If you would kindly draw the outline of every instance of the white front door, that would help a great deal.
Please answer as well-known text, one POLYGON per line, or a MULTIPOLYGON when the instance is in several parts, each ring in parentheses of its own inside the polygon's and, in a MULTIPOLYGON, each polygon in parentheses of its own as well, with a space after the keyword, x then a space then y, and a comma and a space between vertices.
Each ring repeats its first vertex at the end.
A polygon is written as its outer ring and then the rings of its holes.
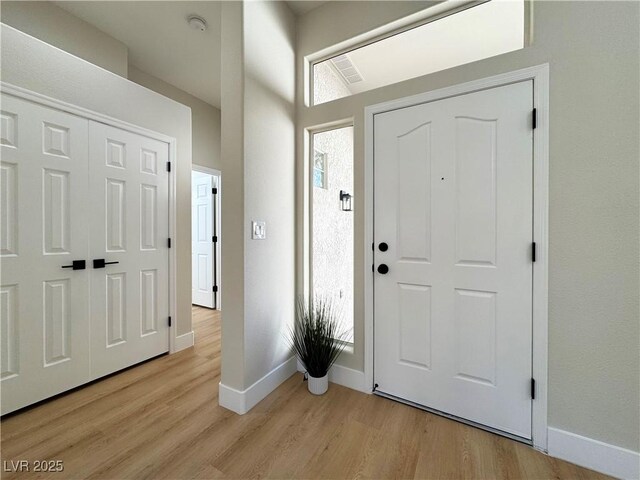
POLYGON ((527 81, 379 114, 374 119, 375 151, 375 246, 374 378, 378 391, 527 439, 531 439, 532 306, 532 164, 533 134, 531 125, 532 81, 527 81))
POLYGON ((89 221, 91 240, 91 274, 92 374, 94 378, 107 374, 168 351, 169 347, 169 256, 168 237, 169 175, 166 168, 168 157, 168 144, 96 122, 91 121, 89 125, 90 195, 87 206, 92 211, 89 221))
POLYGON ((87 224, 92 215, 86 206, 88 169, 87 120, 10 96, 2 93, 0 199, 1 214, 0 237, 1 278, 0 294, 1 352, 1 392, 2 414, 77 386, 90 380, 89 347, 89 270, 76 261, 88 260, 89 249, 87 224), (77 269, 68 268, 75 262, 77 269))
POLYGON ((194 171, 192 175, 192 303, 198 305, 210 308, 215 308, 214 275, 215 270, 214 259, 214 235, 214 179, 212 175, 194 171))

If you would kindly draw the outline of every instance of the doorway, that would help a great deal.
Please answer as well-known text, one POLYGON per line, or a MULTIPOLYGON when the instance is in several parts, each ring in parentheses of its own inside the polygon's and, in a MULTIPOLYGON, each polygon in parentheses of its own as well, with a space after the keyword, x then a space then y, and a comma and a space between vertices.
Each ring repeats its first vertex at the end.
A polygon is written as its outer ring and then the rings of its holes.
POLYGON ((221 235, 220 228, 221 176, 219 171, 205 167, 193 166, 192 171, 192 304, 212 309, 221 309, 221 296, 220 239, 221 235))
POLYGON ((540 65, 365 108, 365 241, 368 270, 365 279, 365 379, 374 392, 508 436, 516 437, 544 450, 547 444, 547 397, 548 65, 540 65), (505 144, 516 143, 507 163, 503 159, 505 144), (524 202, 526 209, 513 218, 514 203, 524 202), (510 270, 515 279, 510 282, 499 278, 510 270), (523 298, 527 312, 517 305, 523 298), (502 104, 511 108, 499 112, 502 104))

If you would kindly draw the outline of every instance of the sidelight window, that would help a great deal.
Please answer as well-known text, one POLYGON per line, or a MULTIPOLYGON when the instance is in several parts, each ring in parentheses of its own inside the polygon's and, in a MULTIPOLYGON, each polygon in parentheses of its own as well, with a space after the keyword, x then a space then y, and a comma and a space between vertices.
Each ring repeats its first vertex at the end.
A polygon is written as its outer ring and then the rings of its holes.
POLYGON ((311 244, 311 283, 313 296, 330 300, 341 319, 343 330, 347 332, 347 341, 353 342, 354 280, 354 216, 352 202, 354 180, 353 175, 353 125, 312 134, 313 154, 311 160, 313 168, 311 195, 311 244), (327 176, 329 170, 331 175, 327 176))

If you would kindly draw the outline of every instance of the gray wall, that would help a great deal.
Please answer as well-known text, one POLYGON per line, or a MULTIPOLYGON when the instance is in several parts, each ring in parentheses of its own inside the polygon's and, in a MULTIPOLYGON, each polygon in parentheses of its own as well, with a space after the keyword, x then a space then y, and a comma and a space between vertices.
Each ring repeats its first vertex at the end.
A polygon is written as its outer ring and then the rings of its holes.
POLYGON ((3 1, 1 6, 0 15, 2 22, 92 63, 127 78, 128 52, 127 46, 91 25, 60 8, 48 1, 3 1))
POLYGON ((177 155, 176 168, 176 191, 177 230, 175 240, 177 252, 177 316, 176 323, 178 335, 189 333, 191 329, 191 227, 190 223, 191 201, 191 113, 189 108, 72 55, 10 27, 1 25, 1 63, 2 81, 75 105, 176 138, 177 155))
POLYGON ((286 327, 293 321, 295 259, 295 176, 294 146, 295 140, 295 20, 287 6, 280 2, 226 2, 222 9, 222 163, 232 171, 224 177, 226 197, 223 206, 223 247, 226 256, 222 274, 225 281, 225 312, 223 316, 222 384, 242 391, 292 356, 285 340, 286 327), (251 240, 251 220, 266 220, 267 240, 251 240))
POLYGON ((220 154, 221 114, 219 109, 189 94, 178 88, 140 70, 131 64, 128 73, 128 78, 137 83, 189 107, 192 113, 192 158, 193 164, 216 169, 220 169, 220 154))
MULTIPOLYGON (((638 451, 640 446, 639 295, 639 156, 638 133, 640 128, 639 47, 640 4, 636 2, 535 2, 532 45, 524 49, 312 107, 298 103, 298 165, 304 162, 302 129, 353 117, 355 122, 356 293, 355 300, 355 347, 353 355, 343 355, 339 363, 358 369, 363 369, 363 247, 364 223, 362 199, 364 192, 364 106, 543 63, 550 63, 550 194, 549 311, 549 425, 601 441, 638 451)), ((298 27, 298 94, 303 95, 304 57, 420 9, 425 4, 410 2, 330 2, 300 17, 298 27)), ((303 245, 301 209, 297 212, 299 252, 303 245)), ((298 289, 303 285, 302 270, 298 268, 298 289)), ((298 203, 302 205, 303 193, 298 191, 298 203)))

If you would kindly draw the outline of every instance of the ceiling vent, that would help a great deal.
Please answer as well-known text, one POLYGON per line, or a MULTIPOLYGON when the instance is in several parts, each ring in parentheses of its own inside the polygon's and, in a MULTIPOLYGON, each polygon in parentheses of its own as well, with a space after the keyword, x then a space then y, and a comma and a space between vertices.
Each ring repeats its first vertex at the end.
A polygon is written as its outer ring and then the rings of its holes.
POLYGON ((345 80, 348 84, 352 84, 357 83, 363 81, 363 77, 348 57, 346 53, 332 58, 330 60, 334 66, 345 80))

